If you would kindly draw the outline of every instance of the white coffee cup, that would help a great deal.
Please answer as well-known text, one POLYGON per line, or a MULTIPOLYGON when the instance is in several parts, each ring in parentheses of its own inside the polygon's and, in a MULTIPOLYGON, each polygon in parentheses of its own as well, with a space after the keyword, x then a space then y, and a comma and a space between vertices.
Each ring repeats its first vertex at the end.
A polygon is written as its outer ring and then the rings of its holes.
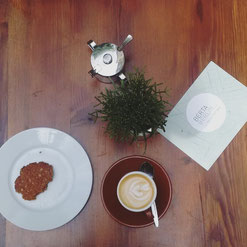
POLYGON ((117 196, 119 201, 123 207, 130 211, 135 212, 141 212, 146 210, 151 207, 152 203, 155 201, 157 194, 157 189, 155 184, 152 178, 145 173, 139 171, 135 171, 125 174, 120 180, 117 187, 117 196))

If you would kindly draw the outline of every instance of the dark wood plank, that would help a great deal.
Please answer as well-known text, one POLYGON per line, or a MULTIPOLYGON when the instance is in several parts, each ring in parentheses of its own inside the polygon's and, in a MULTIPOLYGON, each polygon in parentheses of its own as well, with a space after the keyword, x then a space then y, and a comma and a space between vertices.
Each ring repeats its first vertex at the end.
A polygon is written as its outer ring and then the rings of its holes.
MULTIPOLYGON (((7 1, 0 1, 0 147, 7 139, 8 117, 8 63, 7 54, 8 28, 7 11, 8 5, 7 1)), ((6 221, 2 215, 0 213, 0 246, 5 246, 6 226, 6 221)), ((5 164, 0 164, 0 165, 4 165, 5 164)))
POLYGON ((7 3, 5 2, 0 2, 0 56, 0 108, 0 116, 1 114, 0 123, 0 145, 2 145, 6 139, 6 135, 8 124, 8 62, 7 55, 8 27, 8 23, 6 14, 7 10, 7 3))

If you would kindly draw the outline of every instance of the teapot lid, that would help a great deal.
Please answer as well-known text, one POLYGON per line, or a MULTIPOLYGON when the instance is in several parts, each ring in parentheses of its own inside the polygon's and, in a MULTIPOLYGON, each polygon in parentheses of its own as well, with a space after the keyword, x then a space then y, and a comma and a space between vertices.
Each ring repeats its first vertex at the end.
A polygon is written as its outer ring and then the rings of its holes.
POLYGON ((103 76, 113 76, 119 73, 120 73, 124 66, 125 60, 123 51, 119 51, 117 46, 115 44, 109 43, 102 43, 104 44, 96 45, 93 47, 93 51, 91 57, 91 64, 95 72, 103 76))

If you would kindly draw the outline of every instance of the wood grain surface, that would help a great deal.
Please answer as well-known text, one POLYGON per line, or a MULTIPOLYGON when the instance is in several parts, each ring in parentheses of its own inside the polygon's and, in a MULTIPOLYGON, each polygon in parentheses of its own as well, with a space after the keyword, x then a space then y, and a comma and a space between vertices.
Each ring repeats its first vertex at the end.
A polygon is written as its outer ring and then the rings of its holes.
POLYGON ((105 135, 100 121, 94 123, 88 119, 88 113, 96 102, 94 98, 107 86, 89 76, 91 52, 86 43, 91 39, 98 43, 109 42, 120 44, 129 32, 135 39, 125 48, 126 62, 126 72, 134 66, 146 68, 147 75, 171 88, 170 98, 171 104, 176 104, 207 64, 212 60, 240 81, 247 86, 247 0, 171 0, 8 0, 0 0, 0 145, 15 134, 29 128, 45 126, 59 129, 68 133, 80 142, 89 155, 94 172, 94 182, 92 194, 86 206, 76 218, 58 229, 42 232, 34 232, 21 229, 8 222, 0 214, 0 247, 7 247, 95 247, 129 247, 243 247, 247 246, 247 146, 246 141, 247 129, 245 125, 210 170, 206 171, 165 139, 158 135, 148 141, 148 148, 145 155, 161 163, 170 175, 173 186, 173 197, 171 205, 165 216, 161 219, 159 228, 151 227, 134 229, 123 226, 114 221, 103 208, 100 196, 100 187, 103 176, 112 163, 125 156, 135 154, 143 154, 143 143, 130 145, 116 144, 105 135))

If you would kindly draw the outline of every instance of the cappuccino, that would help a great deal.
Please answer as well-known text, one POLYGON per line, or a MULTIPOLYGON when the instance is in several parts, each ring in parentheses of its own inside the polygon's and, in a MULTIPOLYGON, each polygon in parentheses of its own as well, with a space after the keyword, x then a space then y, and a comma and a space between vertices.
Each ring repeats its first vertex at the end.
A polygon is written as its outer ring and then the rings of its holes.
POLYGON ((120 181, 118 185, 117 192, 118 197, 121 204, 126 208, 132 211, 138 212, 139 211, 143 211, 150 207, 150 206, 155 199, 156 195, 156 187, 154 182, 149 176, 142 172, 133 172, 126 174, 120 181))

